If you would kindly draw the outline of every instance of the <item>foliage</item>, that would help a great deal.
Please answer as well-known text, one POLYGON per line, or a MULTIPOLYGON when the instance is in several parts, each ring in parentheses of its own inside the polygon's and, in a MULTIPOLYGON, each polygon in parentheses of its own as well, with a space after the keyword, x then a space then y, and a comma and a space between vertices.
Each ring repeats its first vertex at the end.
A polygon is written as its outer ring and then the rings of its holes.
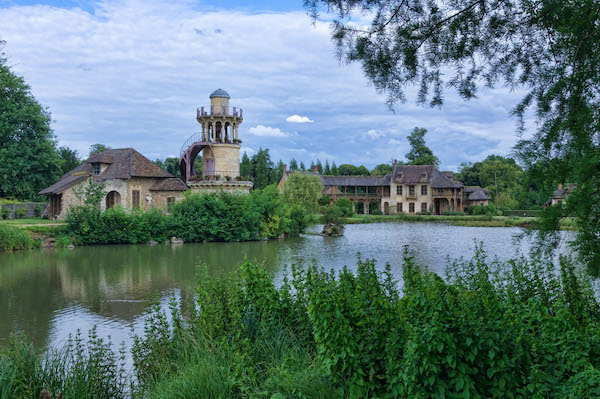
POLYGON ((290 161, 289 168, 290 171, 297 171, 298 169, 298 164, 296 159, 294 158, 293 157, 290 161))
POLYGON ((16 218, 20 219, 24 218, 27 214, 27 209, 24 207, 19 207, 21 208, 17 208, 15 212, 16 214, 16 218))
POLYGON ((322 195, 323 186, 321 180, 318 176, 302 173, 293 173, 288 178, 283 191, 283 196, 284 200, 290 207, 295 205, 305 210, 306 213, 313 214, 317 211, 320 199, 322 195))
POLYGON ((410 151, 406 155, 409 165, 432 165, 435 161, 438 165, 440 163, 438 158, 434 156, 432 150, 426 146, 424 137, 427 132, 426 129, 415 127, 411 133, 409 134, 407 138, 411 147, 410 151))
POLYGON ((340 169, 336 166, 335 162, 333 162, 331 168, 331 175, 336 176, 340 175, 339 170, 340 169))
POLYGON ((188 242, 219 241, 241 241, 276 238, 283 235, 294 236, 303 232, 310 221, 305 211, 288 207, 284 202, 276 187, 272 185, 263 190, 255 190, 248 196, 222 192, 213 194, 187 194, 184 199, 173 204, 168 215, 155 208, 146 211, 138 210, 131 212, 119 207, 112 207, 103 212, 97 207, 91 205, 74 207, 68 211, 66 221, 66 233, 76 244, 107 244, 144 243, 151 240, 162 242, 174 236, 188 242))
POLYGON ((339 198, 334 202, 335 206, 339 208, 341 210, 343 218, 344 217, 350 217, 354 215, 354 208, 352 203, 349 199, 345 198, 339 198))
POLYGON ((33 240, 27 232, 20 228, 11 226, 4 224, 0 224, 0 252, 10 251, 24 249, 29 249, 37 246, 36 242, 33 240))
POLYGON ((4 42, 0 41, 0 197, 10 197, 33 200, 40 198, 38 192, 54 183, 60 175, 60 161, 56 151, 56 140, 51 128, 51 115, 33 96, 30 86, 26 84, 23 78, 18 76, 12 71, 2 50, 4 42))
POLYGON ((373 176, 383 176, 387 174, 392 173, 394 167, 390 164, 380 164, 376 166, 375 167, 375 168, 370 171, 370 175, 373 176))
POLYGON ((88 157, 94 154, 101 153, 107 150, 113 149, 110 146, 98 143, 95 144, 91 145, 90 148, 88 157))
POLYGON ((105 343, 103 339, 97 337, 96 330, 92 328, 86 343, 82 338, 80 333, 70 337, 64 347, 58 350, 50 350, 43 354, 37 353, 31 344, 26 344, 24 335, 11 336, 7 347, 0 350, 0 398, 38 398, 43 389, 57 396, 61 391, 64 398, 97 398, 102 399, 125 398, 127 385, 125 375, 124 348, 117 355, 112 351, 110 343, 105 343))
POLYGON ((493 204, 488 204, 490 205, 482 205, 472 206, 467 208, 467 212, 472 215, 497 215, 498 211, 497 207, 493 204))
POLYGON ((60 170, 61 176, 71 171, 80 165, 81 161, 76 150, 72 150, 65 146, 59 147, 57 152, 60 162, 60 170))
POLYGON ((10 209, 5 207, 1 207, 0 210, 0 212, 1 218, 5 220, 9 218, 11 211, 10 209))
POLYGON ((338 170, 338 174, 341 176, 368 176, 370 173, 368 169, 364 166, 363 165, 359 166, 358 167, 350 164, 342 164, 337 168, 338 170))
POLYGON ((101 200, 105 198, 106 194, 106 184, 102 182, 100 183, 94 183, 93 179, 90 178, 87 185, 77 187, 73 189, 74 194, 79 200, 81 202, 87 206, 92 206, 99 207, 101 200))
POLYGON ((560 164, 560 183, 575 183, 581 200, 569 202, 567 213, 577 218, 578 229, 577 250, 582 260, 589 264, 600 264, 600 192, 600 150, 599 146, 600 118, 597 88, 600 82, 597 66, 600 62, 600 29, 600 3, 596 0, 567 1, 557 0, 474 1, 470 0, 414 2, 406 1, 311 0, 304 3, 316 20, 321 9, 334 16, 332 23, 332 37, 337 44, 339 56, 350 62, 358 60, 377 90, 388 93, 390 106, 405 99, 405 87, 419 84, 417 101, 435 106, 442 106, 444 88, 452 87, 465 99, 476 99, 479 85, 493 86, 523 87, 528 91, 512 111, 518 122, 518 132, 523 134, 527 112, 534 109, 537 130, 526 139, 521 138, 515 149, 520 159, 528 166, 539 162, 560 164), (372 16, 371 24, 365 28, 357 28, 352 18, 356 13, 372 16))
POLYGON ((343 216, 343 210, 334 203, 329 205, 325 206, 323 210, 323 215, 322 219, 325 224, 333 223, 334 224, 341 224, 343 216))
POLYGON ((36 205, 34 209, 34 213, 35 217, 41 217, 43 210, 41 206, 37 205, 36 205))

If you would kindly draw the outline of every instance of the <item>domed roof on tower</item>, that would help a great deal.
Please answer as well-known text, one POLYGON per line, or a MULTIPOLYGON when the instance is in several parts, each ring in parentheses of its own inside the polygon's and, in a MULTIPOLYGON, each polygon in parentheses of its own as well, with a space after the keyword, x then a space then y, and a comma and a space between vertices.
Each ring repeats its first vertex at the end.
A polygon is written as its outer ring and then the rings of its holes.
POLYGON ((224 90, 220 88, 216 90, 211 94, 210 94, 209 98, 225 98, 230 99, 230 95, 224 90))

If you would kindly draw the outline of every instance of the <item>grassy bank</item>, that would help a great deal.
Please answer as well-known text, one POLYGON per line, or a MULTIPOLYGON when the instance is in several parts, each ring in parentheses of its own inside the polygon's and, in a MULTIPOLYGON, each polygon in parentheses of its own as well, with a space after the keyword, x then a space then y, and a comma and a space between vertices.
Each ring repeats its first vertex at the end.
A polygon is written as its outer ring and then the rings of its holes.
POLYGON ((0 224, 0 251, 11 251, 15 250, 28 249, 40 246, 40 241, 35 239, 26 231, 18 227, 12 225, 0 224))
MULTIPOLYGON (((373 261, 358 261, 355 273, 346 268, 338 274, 317 268, 291 269, 291 274, 279 287, 261 266, 249 262, 225 278, 211 278, 207 270, 200 271, 197 306, 173 301, 169 315, 156 304, 149 308, 144 337, 136 337, 132 350, 134 369, 127 382, 136 381, 131 395, 141 398, 321 398, 431 398, 436 397, 594 398, 600 395, 600 307, 587 278, 579 276, 573 263, 564 257, 558 270, 550 261, 517 259, 501 264, 489 262, 480 249, 472 260, 455 262, 448 267, 446 281, 415 264, 407 255, 404 260, 402 289, 396 283, 389 267, 378 273, 373 261)), ((65 357, 65 364, 76 364, 77 368, 59 367, 55 362, 33 357, 17 342, 0 354, 0 379, 6 397, 36 397, 43 388, 55 393, 72 389, 66 397, 125 397, 117 354, 107 352, 102 343, 92 340, 91 351, 81 352, 83 357, 65 357), (83 387, 78 381, 96 381, 83 387)))
MULTIPOLYGON (((428 222, 447 223, 458 226, 483 227, 513 227, 534 228, 538 218, 528 217, 504 216, 474 215, 460 215, 456 216, 434 215, 413 215, 407 214, 385 215, 360 215, 356 214, 350 217, 344 218, 344 223, 349 224, 384 223, 403 222, 428 222)), ((561 230, 575 230, 574 222, 568 218, 561 221, 561 230)), ((318 220, 322 223, 322 219, 318 220)))

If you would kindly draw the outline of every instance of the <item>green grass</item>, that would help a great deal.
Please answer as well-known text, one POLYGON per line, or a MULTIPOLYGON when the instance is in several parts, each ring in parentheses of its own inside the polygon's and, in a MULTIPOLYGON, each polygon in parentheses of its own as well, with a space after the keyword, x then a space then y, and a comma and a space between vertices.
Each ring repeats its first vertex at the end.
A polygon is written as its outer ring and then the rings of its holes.
POLYGON ((0 224, 0 251, 9 251, 33 248, 39 246, 39 241, 33 239, 28 232, 13 226, 0 224))
POLYGON ((45 219, 40 217, 31 217, 33 218, 11 219, 6 219, 0 220, 0 224, 13 225, 19 225, 40 224, 65 224, 61 221, 45 219))

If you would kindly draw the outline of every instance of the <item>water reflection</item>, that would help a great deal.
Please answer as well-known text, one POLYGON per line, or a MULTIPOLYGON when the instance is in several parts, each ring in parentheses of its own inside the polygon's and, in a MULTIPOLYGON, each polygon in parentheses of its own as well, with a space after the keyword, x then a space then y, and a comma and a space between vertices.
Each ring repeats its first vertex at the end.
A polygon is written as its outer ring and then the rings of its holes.
POLYGON ((345 266, 354 267, 358 251, 365 258, 376 258, 380 267, 389 262, 396 276, 400 279, 403 247, 409 245, 417 263, 441 274, 448 258, 454 259, 462 255, 472 256, 475 240, 483 242, 490 257, 506 259, 516 254, 511 237, 521 231, 517 228, 475 228, 423 223, 387 223, 389 224, 347 225, 346 236, 339 238, 326 238, 316 235, 307 235, 296 239, 262 242, 189 244, 181 246, 157 245, 83 247, 74 249, 36 250, 0 255, 0 345, 5 344, 10 332, 24 331, 38 348, 59 344, 78 328, 85 331, 97 324, 100 336, 112 335, 112 342, 129 341, 131 326, 140 333, 143 325, 143 314, 147 307, 147 298, 157 291, 165 304, 170 293, 185 298, 193 294, 198 264, 207 264, 211 273, 218 275, 229 273, 247 258, 260 261, 280 279, 283 265, 294 263, 313 264, 338 270, 345 266))

